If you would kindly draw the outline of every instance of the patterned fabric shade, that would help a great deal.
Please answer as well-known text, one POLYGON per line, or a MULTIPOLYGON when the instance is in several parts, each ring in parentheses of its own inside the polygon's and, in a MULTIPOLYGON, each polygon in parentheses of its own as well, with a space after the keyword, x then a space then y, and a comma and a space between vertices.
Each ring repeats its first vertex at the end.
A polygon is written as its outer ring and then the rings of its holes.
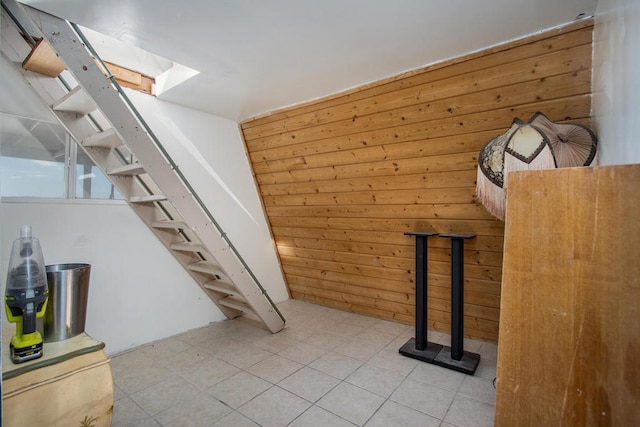
POLYGON ((504 221, 506 210, 506 194, 508 186, 508 172, 513 170, 544 169, 563 167, 588 166, 595 158, 597 143, 594 133, 583 125, 572 123, 554 123, 543 114, 537 111, 527 123, 515 118, 507 131, 489 141, 481 150, 478 161, 476 192, 480 201, 490 213, 499 219, 504 221))

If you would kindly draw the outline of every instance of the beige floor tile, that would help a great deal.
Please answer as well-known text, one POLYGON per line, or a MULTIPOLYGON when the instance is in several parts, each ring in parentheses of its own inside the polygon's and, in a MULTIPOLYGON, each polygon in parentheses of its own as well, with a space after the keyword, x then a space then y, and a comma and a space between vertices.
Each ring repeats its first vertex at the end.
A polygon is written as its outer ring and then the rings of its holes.
POLYGON ((497 377, 497 370, 496 361, 486 360, 481 358, 480 362, 474 374, 474 376, 492 380, 497 377))
POLYGON ((371 342, 353 338, 335 348, 333 351, 362 361, 366 361, 373 357, 377 353, 383 349, 383 346, 371 342))
POLYGON ((113 386, 114 390, 114 397, 113 395, 114 402, 127 397, 126 393, 123 392, 118 386, 114 384, 113 386))
POLYGON ((436 418, 443 419, 455 395, 454 393, 407 377, 403 382, 390 397, 391 400, 419 411, 436 418))
POLYGON ((186 426, 199 425, 208 426, 230 413, 233 410, 208 394, 201 393, 191 398, 164 410, 155 415, 154 418, 164 426, 186 426))
POLYGON ((174 372, 179 371, 179 370, 191 365, 202 362, 214 356, 206 350, 196 346, 192 346, 188 352, 182 352, 160 359, 154 360, 155 364, 166 368, 174 372))
POLYGON ((309 366, 320 371, 339 379, 344 379, 357 369, 358 367, 362 365, 362 362, 356 359, 331 351, 312 362, 309 366))
POLYGON ((489 404, 472 399, 464 396, 458 395, 453 402, 444 420, 458 427, 490 427, 494 425, 494 406, 489 404))
POLYGON ((379 320, 371 326, 371 329, 390 335, 397 337, 409 330, 413 331, 415 329, 411 326, 395 322, 384 320, 379 320))
POLYGON ((238 412, 234 411, 220 420, 215 423, 210 425, 213 427, 260 427, 256 423, 251 420, 238 412))
POLYGON ((306 343, 329 350, 333 350, 338 346, 345 343, 348 339, 332 333, 322 331, 308 337, 303 341, 306 343))
POLYGON ((454 392, 457 391, 465 378, 465 374, 442 367, 424 362, 419 362, 418 364, 408 377, 428 384, 454 392))
POLYGON ((262 337, 252 342, 253 346, 263 349, 272 353, 278 353, 296 344, 298 341, 289 337, 284 334, 271 334, 271 335, 262 337))
POLYGON ((227 335, 241 341, 251 344, 263 338, 273 336, 271 332, 265 329, 264 325, 248 319, 238 318, 235 322, 231 322, 230 326, 227 329, 227 335))
POLYGON ((481 358, 490 361, 496 362, 497 360, 498 345, 496 343, 482 342, 479 352, 481 358))
POLYGON ((378 353, 369 360, 369 363, 372 363, 395 372, 401 375, 405 376, 409 375, 414 368, 420 363, 418 360, 401 355, 396 348, 395 350, 383 350, 378 353))
POLYGON ((378 321, 378 319, 371 317, 357 314, 353 313, 348 313, 350 316, 345 317, 342 321, 349 324, 362 327, 366 329, 371 329, 378 321))
POLYGON ((414 338, 414 333, 412 332, 410 333, 404 333, 398 336, 386 346, 385 346, 384 350, 389 351, 397 351, 404 345, 405 345, 408 340, 414 338))
POLYGON ((176 354, 180 354, 187 355, 189 351, 193 349, 192 345, 175 336, 174 336, 142 346, 139 350, 141 352, 146 356, 156 361, 175 357, 176 354))
POLYGON ((242 371, 210 388, 208 393, 232 408, 236 409, 271 387, 272 384, 248 372, 242 371))
POLYGON ((303 367, 304 365, 278 355, 273 355, 268 358, 248 368, 248 371, 261 378, 274 384, 275 384, 282 380, 303 367))
POLYGON ((245 369, 259 362, 272 356, 274 354, 267 351, 253 346, 243 345, 231 342, 229 343, 218 353, 216 357, 229 363, 241 369, 245 369))
POLYGON ((289 425, 289 427, 353 427, 354 424, 336 415, 317 406, 312 406, 289 425))
POLYGON ((193 384, 202 390, 209 388, 241 371, 240 369, 218 358, 211 357, 196 364, 190 365, 178 370, 178 374, 183 378, 193 384))
POLYGON ((114 383, 125 393, 130 394, 158 383, 172 373, 169 369, 163 367, 156 364, 141 352, 135 351, 113 357, 111 360, 111 366, 114 383))
POLYGON ((366 363, 359 368, 345 380, 347 382, 386 398, 392 394, 405 378, 405 376, 371 363, 366 363))
POLYGON ((440 426, 440 420, 423 413, 389 400, 383 404, 383 405, 365 425, 367 427, 388 427, 392 426, 413 427, 436 427, 440 426))
POLYGON ((218 356, 216 355, 223 350, 229 341, 229 338, 226 336, 221 336, 205 341, 196 343, 193 345, 198 351, 200 355, 218 356))
POLYGON ((114 402, 114 404, 111 427, 131 427, 136 426, 141 422, 151 417, 133 401, 127 397, 114 402))
POLYGON ((378 409, 384 403, 385 399, 373 393, 350 384, 342 382, 317 402, 318 406, 343 418, 357 425, 362 426, 378 409))
POLYGON ((310 319, 304 318, 299 321, 296 321, 288 318, 286 327, 278 333, 295 340, 300 341, 304 340, 312 336, 317 333, 316 325, 314 321, 310 319))
POLYGON ((164 427, 154 419, 152 418, 148 418, 135 426, 137 427, 164 427))
POLYGON ((468 338, 464 338, 463 343, 464 351, 467 351, 475 353, 479 353, 483 342, 478 340, 468 338))
POLYGON ((479 377, 466 376, 462 384, 458 390, 458 394, 466 396, 495 406, 496 396, 496 391, 493 386, 493 382, 492 380, 479 377))
MULTIPOLYGON (((132 426, 140 427, 179 426, 255 427, 259 425, 324 426, 435 426, 444 417, 440 427, 459 427, 493 424, 495 393, 492 383, 496 372, 497 344, 465 339, 465 350, 480 353, 481 361, 475 375, 469 376, 400 355, 398 349, 414 336, 415 327, 289 299, 279 306, 287 318, 287 328, 276 335, 244 318, 219 322, 113 356, 111 363, 115 385, 113 427, 132 426)), ((429 341, 450 346, 450 334, 429 330, 429 341)))
MULTIPOLYGON (((427 338, 429 342, 431 342, 449 346, 451 345, 451 337, 449 334, 442 332, 433 330, 429 330, 427 333, 427 338)), ((414 334, 411 335, 414 336, 414 334)))
POLYGON ((188 401, 201 392, 192 384, 172 373, 162 381, 154 385, 130 395, 131 399, 146 412, 152 416, 172 406, 181 404, 188 401))
POLYGON ((304 367, 283 380, 277 385, 311 402, 315 402, 336 386, 340 380, 309 367, 304 367))
POLYGON ((288 424, 309 408, 312 405, 307 401, 281 388, 274 386, 239 408, 238 411, 252 420, 261 426, 268 427, 280 427, 288 424))
POLYGON ((397 336, 389 334, 376 330, 369 328, 358 335, 358 339, 366 342, 370 344, 374 345, 379 349, 383 348, 392 342, 397 336))
POLYGON ((341 310, 335 309, 330 309, 322 313, 324 320, 330 320, 335 322, 344 323, 342 322, 350 323, 349 321, 360 316, 357 314, 341 310))
POLYGON ((366 330, 366 328, 362 326, 355 325, 350 323, 342 322, 323 322, 321 330, 335 334, 344 338, 350 339, 358 336, 366 330))
POLYGON ((298 343, 278 353, 280 355, 289 359, 305 365, 310 363, 318 358, 327 352, 327 350, 304 342, 298 342, 298 343))

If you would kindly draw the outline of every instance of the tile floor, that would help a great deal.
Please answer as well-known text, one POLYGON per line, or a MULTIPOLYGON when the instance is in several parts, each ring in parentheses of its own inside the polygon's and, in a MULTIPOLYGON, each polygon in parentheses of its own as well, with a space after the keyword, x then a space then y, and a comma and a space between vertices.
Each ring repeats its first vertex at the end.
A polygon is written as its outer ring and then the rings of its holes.
MULTIPOLYGON (((440 426, 444 427, 493 426, 495 391, 493 385, 496 369, 497 345, 491 343, 465 339, 465 350, 481 353, 481 363, 473 377, 402 356, 397 351, 414 333, 413 327, 289 299, 278 306, 288 321, 286 328, 278 334, 271 334, 242 318, 213 324, 137 348, 113 357, 111 362, 115 388, 113 426, 337 426, 440 426)), ((449 345, 449 336, 431 331, 428 340, 449 345)))

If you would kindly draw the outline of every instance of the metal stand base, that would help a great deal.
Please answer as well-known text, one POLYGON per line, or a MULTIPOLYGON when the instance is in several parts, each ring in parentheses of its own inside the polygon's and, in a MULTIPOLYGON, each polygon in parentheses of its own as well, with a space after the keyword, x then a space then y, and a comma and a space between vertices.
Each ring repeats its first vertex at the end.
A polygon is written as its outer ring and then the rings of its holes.
POLYGON ((427 237, 438 234, 429 232, 409 232, 404 234, 416 236, 416 335, 404 344, 399 350, 402 355, 464 373, 474 375, 480 360, 480 355, 464 351, 463 344, 463 302, 463 241, 475 237, 475 235, 449 234, 444 234, 440 237, 450 238, 452 242, 452 276, 451 299, 452 303, 451 316, 451 347, 433 343, 427 341, 427 237))
POLYGON ((443 346, 439 344, 428 342, 424 350, 420 350, 416 348, 416 343, 415 338, 411 338, 398 350, 402 355, 422 361, 430 363, 433 363, 434 359, 439 353, 442 350, 443 346))
POLYGON ((435 357, 431 363, 440 366, 471 375, 475 373, 480 360, 480 355, 475 353, 464 351, 461 360, 456 360, 451 357, 451 347, 443 346, 440 352, 435 357))

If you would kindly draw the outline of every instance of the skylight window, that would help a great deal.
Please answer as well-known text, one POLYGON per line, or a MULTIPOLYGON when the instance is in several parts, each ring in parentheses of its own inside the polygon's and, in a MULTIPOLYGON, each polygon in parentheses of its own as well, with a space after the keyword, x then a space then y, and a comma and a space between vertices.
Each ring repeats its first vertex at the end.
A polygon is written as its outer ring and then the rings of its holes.
MULTIPOLYGON (((80 27, 84 35, 103 61, 121 67, 151 78, 155 81, 151 93, 157 96, 182 83, 200 72, 157 55, 84 27, 80 27)), ((124 79, 120 76, 116 76, 120 80, 124 79)), ((114 70, 110 70, 115 75, 114 70)))

